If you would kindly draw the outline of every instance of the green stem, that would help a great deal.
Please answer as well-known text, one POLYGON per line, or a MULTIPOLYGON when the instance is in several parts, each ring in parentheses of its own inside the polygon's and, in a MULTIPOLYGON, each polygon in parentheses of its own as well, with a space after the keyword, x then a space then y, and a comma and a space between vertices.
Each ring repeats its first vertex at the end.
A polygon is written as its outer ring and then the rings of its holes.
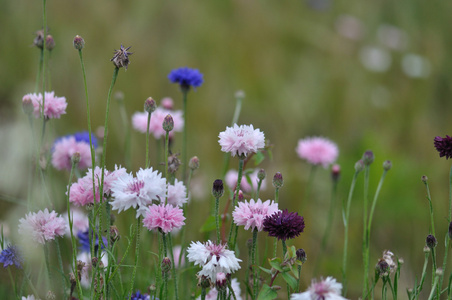
POLYGON ((11 267, 7 268, 8 272, 11 282, 13 288, 14 294, 17 299, 18 295, 15 282, 14 278, 11 271, 11 267))
POLYGON ((256 227, 253 231, 252 245, 251 256, 251 262, 253 273, 253 298, 254 300, 257 299, 258 286, 257 277, 256 255, 257 240, 258 230, 256 227))
MULTIPOLYGON (((277 255, 277 248, 278 242, 277 244, 277 239, 274 239, 273 244, 274 242, 274 246, 273 257, 276 257, 277 255)), ((275 188, 275 203, 278 203, 279 199, 279 188, 275 188)))
POLYGON ((436 287, 438 284, 440 276, 438 275, 434 277, 436 278, 435 279, 429 296, 428 300, 430 300, 434 299, 436 287))
POLYGON ((204 287, 202 287, 201 294, 201 300, 205 300, 206 296, 206 288, 204 287))
POLYGON ((182 176, 184 183, 186 180, 186 170, 188 162, 187 159, 187 129, 188 125, 187 110, 187 95, 188 91, 186 91, 182 90, 183 98, 183 105, 184 123, 183 136, 182 157, 182 176))
POLYGON ((215 218, 216 226, 217 240, 217 244, 221 244, 220 230, 219 221, 219 197, 216 197, 215 204, 215 218))
MULTIPOLYGON (((176 272, 176 268, 174 260, 174 256, 172 242, 172 238, 171 233, 168 233, 168 240, 170 252, 171 261, 172 265, 172 274, 174 282, 175 294, 175 299, 177 300, 179 299, 178 294, 177 276, 176 272)), ((182 252, 180 256, 184 255, 182 254, 182 252)))
POLYGON ((301 272, 302 266, 300 265, 298 265, 298 281, 297 288, 296 292, 299 293, 300 289, 301 276, 301 272))
MULTIPOLYGON (((445 240, 445 247, 443 263, 442 270, 443 270, 442 275, 440 275, 439 286, 441 289, 443 282, 444 274, 446 269, 447 263, 447 259, 449 248, 450 243, 450 239, 446 233, 445 240)), ((451 166, 449 174, 449 217, 448 222, 450 223, 452 220, 452 166, 451 166)))
MULTIPOLYGON (((165 177, 168 181, 168 163, 169 145, 169 131, 166 131, 165 140, 165 177)), ((165 199, 165 203, 166 205, 166 201, 165 199)), ((185 177, 185 172, 184 175, 185 177)), ((166 198, 167 200, 167 197, 166 198)))
POLYGON ((363 243, 362 247, 363 257, 364 272, 363 277, 363 290, 362 294, 364 298, 367 293, 368 287, 368 281, 369 259, 368 253, 369 241, 368 243, 369 238, 367 229, 368 221, 368 200, 369 178, 369 165, 366 165, 364 170, 365 174, 364 186, 363 211, 363 243))
POLYGON ((38 70, 36 80, 34 93, 38 93, 40 79, 43 67, 44 55, 44 46, 41 50, 40 48, 40 56, 38 64, 38 70))
POLYGON ((428 262, 428 260, 430 252, 426 252, 425 255, 424 263, 422 272, 421 276, 421 280, 419 284, 414 290, 415 296, 420 295, 418 294, 422 291, 424 280, 425 282, 426 273, 428 262))
MULTIPOLYGON (((367 228, 367 233, 368 239, 370 238, 371 226, 374 212, 379 194, 387 172, 387 170, 384 170, 379 182, 372 204, 369 217, 367 228)), ((369 250, 368 248, 367 251, 369 250)))
MULTIPOLYGON (((281 240, 282 242, 283 253, 283 257, 285 257, 287 252, 287 248, 285 240, 281 240)), ((288 283, 287 284, 287 294, 289 300, 290 298, 290 287, 288 283)))
POLYGON ((334 216, 336 198, 337 194, 337 181, 334 181, 333 184, 331 196, 330 206, 328 216, 327 223, 323 237, 321 246, 321 250, 320 253, 323 253, 326 247, 327 241, 328 240, 332 225, 334 216))
POLYGON ((427 193, 427 197, 429 204, 430 213, 431 225, 431 233, 434 237, 435 235, 434 220, 433 207, 431 199, 431 196, 428 183, 429 182, 425 181, 424 182, 426 189, 427 193))
POLYGON ((147 124, 146 139, 146 165, 145 163, 146 168, 149 168, 150 164, 149 151, 149 129, 151 117, 151 112, 148 112, 147 124))
MULTIPOLYGON (((164 283, 163 292, 163 299, 166 300, 168 295, 168 273, 167 271, 163 271, 163 285, 164 283)), ((162 235, 163 253, 163 257, 166 258, 167 256, 167 249, 166 234, 162 231, 161 230, 162 235)))
POLYGON ((67 289, 66 279, 64 275, 64 271, 62 259, 60 247, 59 242, 57 237, 55 240, 55 241, 57 253, 58 261, 62 279, 62 283, 63 291, 64 298, 68 298, 67 297, 66 293, 67 289))
POLYGON ((141 214, 138 218, 137 222, 137 226, 136 231, 137 232, 136 241, 135 261, 134 268, 133 270, 131 284, 128 295, 131 296, 133 292, 135 279, 137 268, 139 257, 140 236, 141 228, 141 214))
POLYGON ((33 292, 33 294, 37 295, 39 294, 29 277, 28 274, 26 274, 25 270, 23 270, 23 274, 25 279, 27 280, 28 284, 33 292))
MULTIPOLYGON (((233 196, 232 205, 232 210, 234 210, 236 205, 236 201, 237 201, 240 189, 240 185, 242 178, 243 169, 244 163, 244 158, 239 158, 239 164, 238 177, 237 184, 234 197, 233 196)), ((229 249, 233 250, 234 248, 235 250, 235 240, 233 243, 232 239, 233 233, 233 228, 235 227, 235 223, 231 221, 231 226, 228 241, 229 249)))

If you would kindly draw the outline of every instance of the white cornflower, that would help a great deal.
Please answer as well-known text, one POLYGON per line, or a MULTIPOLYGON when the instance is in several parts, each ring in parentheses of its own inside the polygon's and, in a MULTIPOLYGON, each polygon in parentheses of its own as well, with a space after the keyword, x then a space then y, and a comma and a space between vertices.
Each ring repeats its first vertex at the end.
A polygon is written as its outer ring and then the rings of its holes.
POLYGON ((313 280, 311 285, 308 290, 302 293, 291 294, 291 300, 315 300, 319 299, 326 300, 348 300, 341 296, 342 284, 337 282, 335 278, 331 277, 327 277, 324 281, 323 279, 319 282, 313 280))
POLYGON ((185 203, 186 203, 188 199, 186 196, 186 188, 183 182, 179 181, 175 179, 174 185, 168 185, 168 188, 167 203, 170 204, 174 206, 181 206, 185 203))

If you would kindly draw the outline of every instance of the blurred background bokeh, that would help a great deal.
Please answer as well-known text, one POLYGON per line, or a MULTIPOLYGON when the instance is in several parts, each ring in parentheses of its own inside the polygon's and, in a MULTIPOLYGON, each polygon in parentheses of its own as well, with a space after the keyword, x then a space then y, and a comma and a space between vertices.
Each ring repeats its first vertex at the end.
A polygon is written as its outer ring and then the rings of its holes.
MULTIPOLYGON (((422 249, 429 229, 428 203, 421 175, 428 175, 433 201, 439 245, 447 232, 449 162, 440 158, 433 146, 434 136, 450 134, 452 60, 448 59, 452 49, 450 2, 412 0, 372 2, 319 0, 293 1, 79 1, 47 1, 47 25, 56 42, 48 66, 51 89, 68 100, 67 114, 49 123, 46 140, 49 148, 56 137, 87 129, 85 99, 79 57, 71 42, 76 34, 81 35, 86 43, 84 50, 93 128, 103 126, 107 93, 113 70, 111 54, 123 44, 133 52, 128 70, 121 70, 114 91, 122 91, 128 116, 143 109, 144 100, 151 95, 159 103, 163 97, 173 97, 176 109, 183 109, 178 86, 170 83, 167 76, 172 69, 184 66, 200 69, 206 82, 188 95, 188 156, 198 155, 201 165, 193 178, 191 206, 187 224, 188 239, 201 239, 200 228, 209 214, 211 183, 222 174, 223 155, 217 142, 219 133, 230 125, 235 105, 234 93, 240 89, 246 93, 238 124, 252 124, 263 131, 272 145, 273 160, 266 159, 260 166, 268 172, 267 187, 261 194, 262 199, 273 199, 272 175, 279 170, 286 181, 280 193, 280 207, 298 211, 306 220, 305 233, 289 243, 306 250, 308 261, 303 267, 302 280, 304 288, 315 277, 332 275, 340 281, 343 235, 340 208, 348 193, 356 162, 367 148, 373 150, 376 158, 372 166, 370 191, 372 197, 381 174, 383 161, 390 159, 394 165, 386 178, 375 213, 371 239, 371 267, 376 263, 383 250, 389 249, 404 260, 399 293, 403 295, 420 275, 424 256, 422 249), (309 197, 304 197, 311 167, 296 156, 295 148, 299 139, 314 135, 328 137, 339 145, 340 153, 338 161, 342 169, 333 230, 326 252, 318 256, 329 203, 331 186, 330 169, 317 169, 309 197)), ((2 0, 0 14, 1 41, 0 54, 0 220, 12 241, 18 240, 17 223, 25 214, 25 207, 14 203, 26 199, 31 140, 26 116, 22 113, 21 102, 23 95, 33 92, 38 68, 39 50, 32 46, 34 32, 42 28, 42 1, 2 0)), ((361 255, 363 179, 361 175, 353 198, 350 242, 349 297, 356 300, 361 293, 362 267, 361 255)), ((124 155, 125 128, 122 124, 118 102, 112 100, 107 160, 109 170, 116 164, 125 164, 124 155)), ((58 210, 63 212, 68 173, 49 169, 49 184, 58 210)), ((130 172, 144 166, 145 146, 144 135, 132 130, 132 158, 130 172)), ((173 152, 181 152, 181 134, 175 137, 173 152)), ((252 234, 241 229, 239 233, 246 254, 244 243, 252 234)), ((237 168, 237 159, 230 159, 230 168, 237 168)), ((144 290, 146 279, 142 278, 138 280, 144 290)), ((438 257, 442 257, 443 247, 438 247, 438 257)), ((41 198, 43 194, 38 191, 32 197, 41 198)), ((158 167, 157 156, 152 164, 158 167)), ((2 284, 1 292, 9 289, 2 284)))

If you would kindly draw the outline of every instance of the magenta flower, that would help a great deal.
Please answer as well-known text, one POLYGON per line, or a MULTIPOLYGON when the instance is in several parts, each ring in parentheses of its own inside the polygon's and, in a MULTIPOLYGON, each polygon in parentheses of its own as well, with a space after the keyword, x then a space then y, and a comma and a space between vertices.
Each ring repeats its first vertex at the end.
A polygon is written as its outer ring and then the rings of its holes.
POLYGON ((304 219, 301 215, 300 217, 297 212, 290 212, 290 214, 286 208, 285 210, 281 211, 280 210, 265 218, 263 224, 263 230, 267 232, 269 236, 275 237, 281 240, 291 239, 300 235, 303 231, 305 227, 304 219))
POLYGON ((434 145, 440 156, 441 157, 445 156, 447 160, 448 159, 452 157, 452 137, 451 137, 447 135, 443 138, 437 135, 434 139, 434 145))
POLYGON ((91 157, 90 146, 88 142, 82 141, 77 141, 75 136, 68 136, 60 138, 56 141, 53 148, 52 159, 51 161, 53 166, 58 170, 71 170, 72 166, 72 156, 76 153, 80 153, 80 160, 78 164, 78 169, 84 169, 92 166, 92 162, 91 157))
MULTIPOLYGON (((182 132, 184 125, 184 120, 182 111, 178 110, 175 111, 166 109, 161 107, 157 107, 155 111, 152 113, 150 122, 149 127, 149 132, 153 134, 156 139, 163 137, 165 137, 166 133, 162 126, 163 121, 168 114, 172 116, 174 124, 173 130, 169 134, 171 138, 174 134, 174 132, 182 132)), ((136 112, 132 117, 132 122, 133 128, 142 133, 147 133, 147 126, 148 112, 136 112)))
POLYGON ((309 137, 304 139, 299 140, 297 146, 296 151, 298 155, 301 159, 305 159, 309 163, 313 165, 322 165, 325 169, 331 164, 335 162, 338 156, 339 152, 338 148, 336 144, 330 140, 322 137, 309 137))
POLYGON ((31 236, 34 241, 43 244, 49 240, 54 240, 56 236, 63 236, 65 232, 66 228, 65 222, 64 218, 60 217, 55 211, 49 212, 47 208, 43 211, 39 211, 36 213, 31 212, 23 218, 19 220, 19 233, 31 236))
MULTIPOLYGON (((257 176, 259 170, 255 168, 255 170, 249 173, 247 170, 242 178, 240 186, 240 190, 241 190, 246 193, 251 193, 254 189, 254 191, 257 190, 258 182, 259 180, 257 176), (248 183, 247 175, 248 175, 252 184, 252 187, 249 182, 248 183)), ((234 191, 236 189, 238 176, 238 172, 235 170, 230 170, 226 173, 225 180, 225 181, 228 187, 234 191)), ((260 189, 262 191, 266 189, 266 182, 265 178, 262 182, 260 189)))
MULTIPOLYGON (((61 114, 66 114, 66 110, 67 104, 65 97, 56 97, 53 91, 51 92, 45 92, 44 115, 45 119, 60 118, 61 114)), ((40 118, 42 110, 42 93, 37 94, 28 94, 23 97, 22 101, 29 98, 32 102, 34 109, 33 113, 36 118, 40 118)))
POLYGON ((238 155, 239 156, 246 156, 251 153, 256 153, 260 149, 265 148, 265 140, 264 133, 258 129, 254 129, 253 125, 240 125, 240 127, 236 124, 232 127, 226 127, 226 130, 219 133, 219 143, 221 147, 221 151, 231 153, 232 156, 238 155))
POLYGON ((171 232, 174 229, 180 229, 184 224, 185 217, 183 215, 183 211, 179 207, 175 207, 170 204, 165 205, 163 204, 158 205, 154 204, 149 207, 143 220, 143 225, 150 230, 156 229, 160 229, 162 232, 167 233, 171 232))
POLYGON ((263 203, 260 198, 255 202, 252 198, 249 203, 247 201, 239 202, 233 213, 232 212, 234 222, 238 226, 245 226, 244 229, 247 230, 251 228, 251 230, 257 229, 258 231, 262 231, 263 227, 263 222, 266 217, 271 215, 274 213, 279 211, 278 204, 273 201, 268 200, 263 203))

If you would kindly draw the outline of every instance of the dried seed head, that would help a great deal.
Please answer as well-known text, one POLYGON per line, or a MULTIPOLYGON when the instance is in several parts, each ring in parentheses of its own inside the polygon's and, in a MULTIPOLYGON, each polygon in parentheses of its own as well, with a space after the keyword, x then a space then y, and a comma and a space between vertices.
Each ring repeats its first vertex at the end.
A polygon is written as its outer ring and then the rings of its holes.
POLYGON ((124 48, 122 44, 120 48, 121 49, 115 50, 113 58, 111 58, 111 60, 117 69, 118 68, 125 67, 126 71, 130 62, 129 59, 129 55, 132 55, 133 53, 127 51, 131 48, 131 46, 124 48))
POLYGON ((51 35, 47 35, 46 39, 45 40, 45 46, 48 51, 52 51, 53 50, 55 46, 55 42, 52 36, 51 35))
POLYGON ((44 30, 39 30, 35 32, 35 36, 36 35, 33 41, 33 45, 39 48, 39 49, 43 49, 44 45, 44 30))
POLYGON ((81 36, 77 35, 76 35, 73 41, 74 48, 77 50, 82 50, 84 48, 85 42, 83 38, 81 36))

